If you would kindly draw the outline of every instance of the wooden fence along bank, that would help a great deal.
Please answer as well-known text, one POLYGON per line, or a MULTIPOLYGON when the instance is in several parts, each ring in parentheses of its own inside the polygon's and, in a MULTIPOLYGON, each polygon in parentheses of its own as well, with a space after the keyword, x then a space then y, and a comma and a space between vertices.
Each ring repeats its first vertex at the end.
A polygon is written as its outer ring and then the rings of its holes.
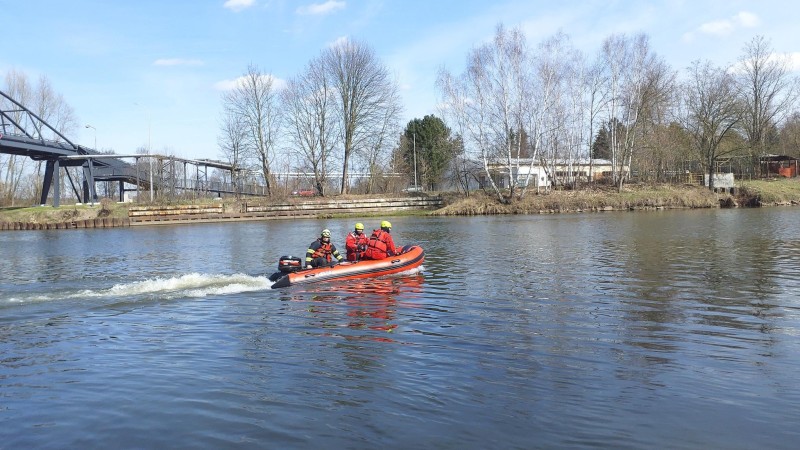
POLYGON ((162 206, 133 206, 129 208, 128 218, 100 218, 51 223, 0 222, 0 230, 33 230, 122 227, 146 225, 245 221, 279 219, 329 217, 339 214, 359 214, 370 215, 412 210, 430 210, 440 208, 442 204, 442 197, 411 197, 409 198, 386 198, 339 200, 314 200, 299 202, 289 202, 278 204, 246 203, 234 206, 238 211, 225 211, 232 207, 223 204, 162 206))

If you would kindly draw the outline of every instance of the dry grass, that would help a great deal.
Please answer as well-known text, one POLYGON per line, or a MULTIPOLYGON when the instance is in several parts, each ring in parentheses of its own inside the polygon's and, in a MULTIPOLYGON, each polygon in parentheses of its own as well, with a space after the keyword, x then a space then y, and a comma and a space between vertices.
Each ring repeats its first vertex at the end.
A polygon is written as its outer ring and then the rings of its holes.
POLYGON ((676 208, 703 208, 718 207, 720 203, 720 196, 704 188, 693 186, 652 185, 646 186, 628 185, 620 192, 613 188, 599 188, 564 191, 553 191, 541 193, 529 192, 522 198, 504 204, 496 197, 483 194, 472 195, 451 204, 433 213, 439 215, 525 214, 614 210, 676 208))

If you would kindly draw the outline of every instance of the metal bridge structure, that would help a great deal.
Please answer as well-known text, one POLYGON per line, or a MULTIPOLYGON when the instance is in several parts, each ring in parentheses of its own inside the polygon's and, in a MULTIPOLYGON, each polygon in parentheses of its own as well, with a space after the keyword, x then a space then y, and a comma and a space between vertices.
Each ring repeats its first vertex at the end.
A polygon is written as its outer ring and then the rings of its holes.
MULTIPOLYGON (((61 196, 60 190, 62 169, 77 198, 86 203, 97 202, 96 183, 101 182, 119 182, 119 201, 125 201, 125 192, 149 188, 151 201, 153 200, 154 182, 153 160, 157 160, 159 188, 163 188, 200 191, 209 192, 208 169, 212 168, 230 172, 232 178, 237 169, 221 161, 205 160, 190 160, 160 155, 144 154, 124 155, 108 154, 74 143, 63 134, 9 95, 0 90, 0 153, 27 157, 45 163, 45 171, 42 184, 40 204, 45 205, 52 189, 53 206, 58 208, 61 196), (74 180, 67 168, 80 168, 83 180, 74 180), (195 180, 187 180, 186 173, 186 164, 195 166, 195 180), (179 162, 183 164, 183 181, 176 180, 176 166, 179 162), (139 167, 141 158, 149 159, 149 169, 139 167), (125 183, 135 185, 135 189, 125 189, 125 183), (204 180, 200 180, 201 168, 204 169, 204 180), (124 159, 134 159, 134 164, 127 163, 124 159)), ((218 186, 214 190, 218 196, 228 192, 227 186, 218 186)))

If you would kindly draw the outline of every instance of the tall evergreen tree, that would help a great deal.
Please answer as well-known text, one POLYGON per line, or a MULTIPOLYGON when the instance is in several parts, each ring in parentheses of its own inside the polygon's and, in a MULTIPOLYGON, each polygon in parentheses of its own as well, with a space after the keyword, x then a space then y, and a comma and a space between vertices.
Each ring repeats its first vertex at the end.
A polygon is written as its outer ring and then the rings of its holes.
POLYGON ((422 119, 414 119, 409 122, 404 132, 402 146, 403 158, 409 169, 409 175, 413 177, 416 168, 416 182, 427 187, 434 187, 441 182, 450 163, 454 156, 454 151, 457 147, 451 135, 451 131, 441 119, 433 115, 427 115, 422 119))
POLYGON ((608 131, 605 125, 602 125, 598 131, 594 141, 592 145, 592 153, 591 157, 594 159, 610 159, 610 151, 608 131))

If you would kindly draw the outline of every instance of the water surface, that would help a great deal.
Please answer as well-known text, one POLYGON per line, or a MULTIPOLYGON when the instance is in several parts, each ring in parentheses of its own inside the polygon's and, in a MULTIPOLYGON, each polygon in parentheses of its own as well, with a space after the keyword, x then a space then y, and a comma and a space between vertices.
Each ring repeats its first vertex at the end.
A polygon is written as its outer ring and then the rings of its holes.
POLYGON ((398 244, 417 243, 427 250, 422 272, 371 280, 272 290, 267 279, 282 254, 301 255, 322 228, 330 228, 339 246, 355 220, 311 220, 0 233, 0 448, 378 448, 795 448, 800 420, 800 311, 798 301, 800 268, 799 209, 767 209, 458 218, 391 218, 398 244))

